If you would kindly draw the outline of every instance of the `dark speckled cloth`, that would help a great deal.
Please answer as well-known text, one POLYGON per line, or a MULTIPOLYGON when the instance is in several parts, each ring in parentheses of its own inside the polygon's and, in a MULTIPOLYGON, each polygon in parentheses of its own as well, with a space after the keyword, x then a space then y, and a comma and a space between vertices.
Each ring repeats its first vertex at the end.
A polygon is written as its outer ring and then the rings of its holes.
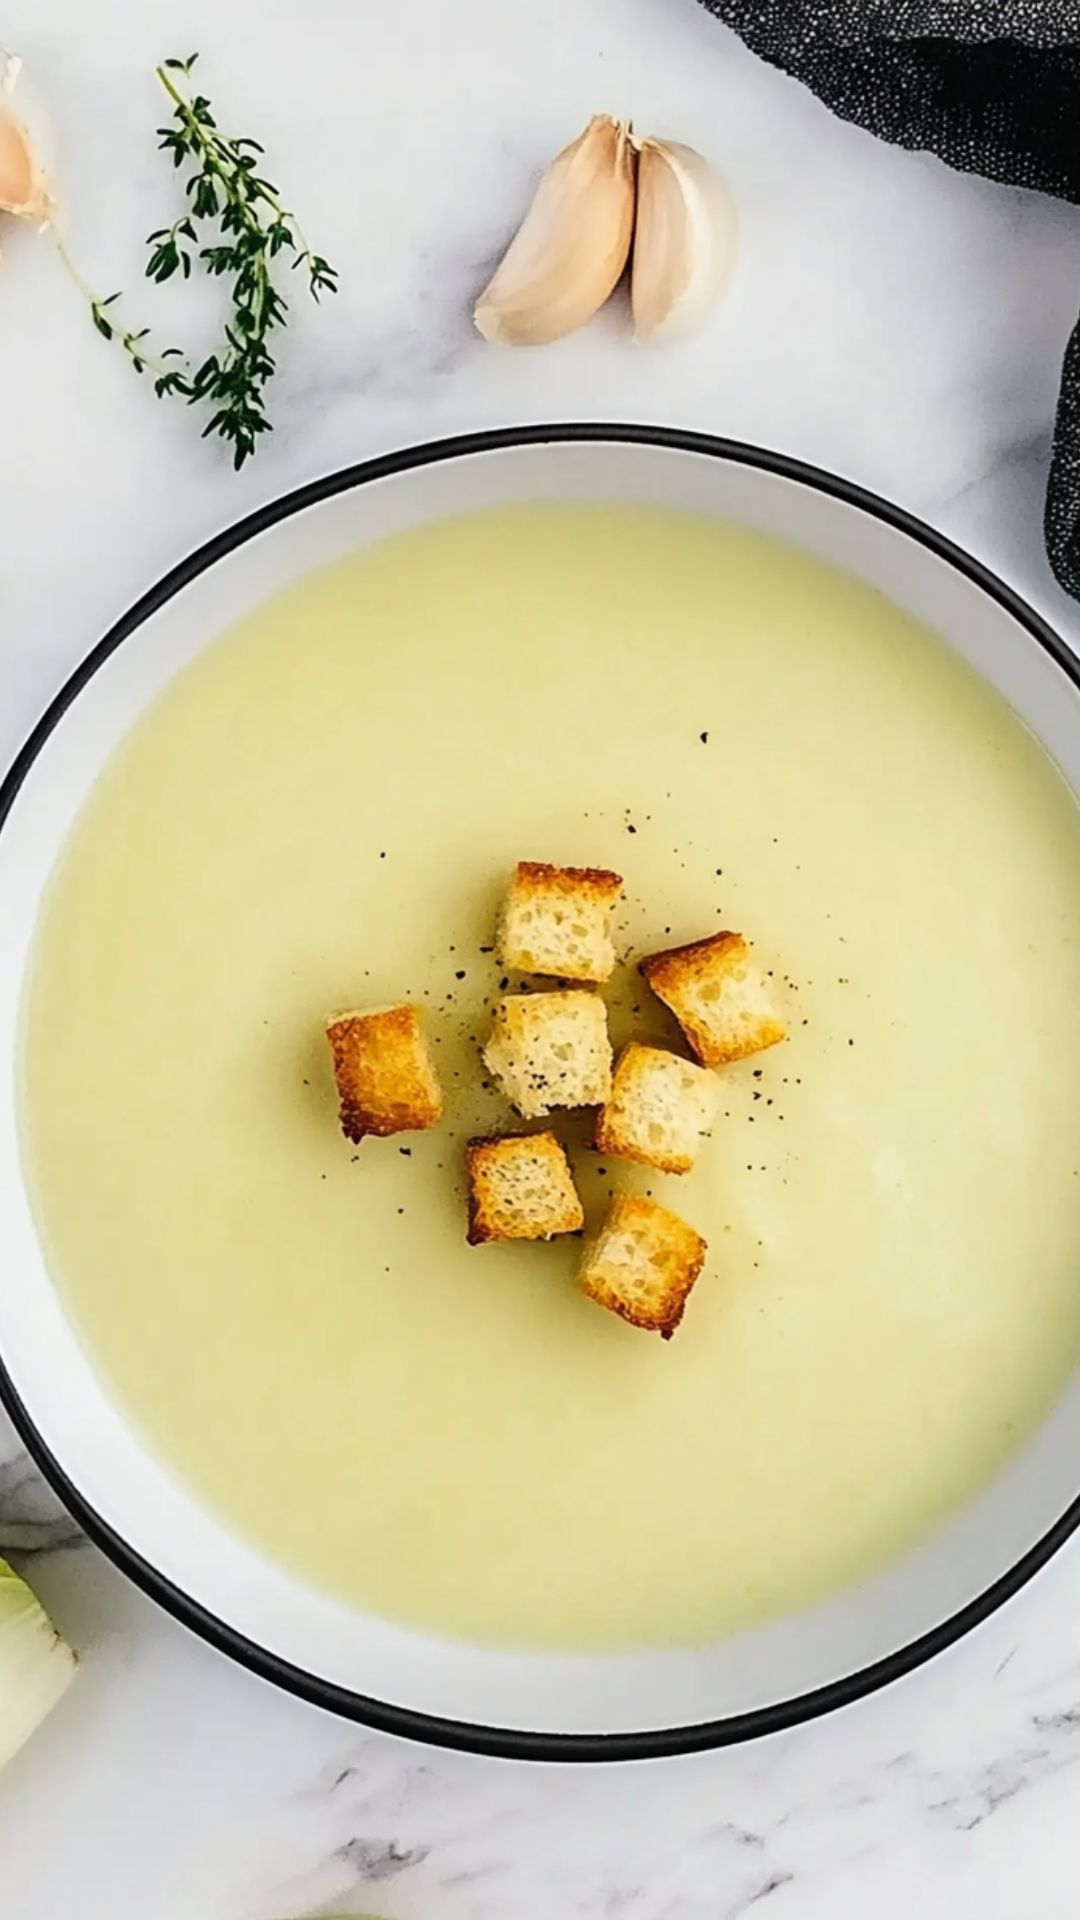
MULTIPOLYGON (((911 149, 931 151, 953 167, 1080 202, 1080 0, 702 0, 759 55, 806 84, 836 113, 887 140, 911 149)), ((1057 577, 1070 593, 1080 598, 1080 324, 1065 351, 1045 512, 1046 549, 1057 577)))

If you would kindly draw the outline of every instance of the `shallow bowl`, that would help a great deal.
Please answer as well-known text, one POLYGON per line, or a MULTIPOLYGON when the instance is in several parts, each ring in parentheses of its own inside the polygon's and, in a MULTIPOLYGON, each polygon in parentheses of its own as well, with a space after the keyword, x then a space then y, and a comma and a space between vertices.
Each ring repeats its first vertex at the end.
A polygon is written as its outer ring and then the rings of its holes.
POLYGON ((42 893, 72 822, 109 755, 168 680, 213 636, 312 567, 427 519, 518 500, 601 500, 655 504, 733 519, 792 542, 861 577, 932 628, 991 682, 1042 741, 1075 792, 1080 793, 1080 676, 1070 651, 1032 610, 987 570, 916 520, 850 484, 777 455, 680 431, 580 425, 488 433, 410 449, 316 482, 249 517, 175 568, 115 626, 65 685, 0 788, 0 1247, 0 1395, 33 1457, 92 1539, 147 1593, 215 1646, 275 1683, 350 1718, 415 1738, 507 1756, 597 1760, 653 1756, 715 1746, 778 1730, 858 1698, 940 1652, 1017 1591, 1080 1521, 1080 1379, 1065 1394, 1033 1438, 984 1492, 907 1558, 823 1606, 711 1645, 601 1657, 514 1654, 451 1644, 360 1614, 318 1594, 259 1556, 189 1495, 138 1438, 82 1348, 45 1266, 21 1168, 16 1102, 17 1031, 24 980, 42 893))

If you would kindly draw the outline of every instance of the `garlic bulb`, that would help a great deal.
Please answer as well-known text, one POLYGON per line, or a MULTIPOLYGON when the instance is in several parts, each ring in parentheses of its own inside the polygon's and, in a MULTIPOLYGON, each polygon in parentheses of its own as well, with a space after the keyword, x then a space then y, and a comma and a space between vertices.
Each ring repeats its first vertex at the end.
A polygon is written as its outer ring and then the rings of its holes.
POLYGON ((736 228, 734 206, 715 173, 699 152, 677 143, 648 138, 638 144, 637 208, 631 279, 631 302, 636 340, 673 337, 699 326, 725 286, 734 263, 736 228))
POLYGON ((65 1691, 75 1671, 75 1657, 59 1636, 27 1585, 0 1559, 0 1767, 25 1743, 65 1691))
POLYGON ((475 305, 475 324, 486 340, 530 346, 555 340, 585 323, 608 299, 626 266, 634 224, 635 156, 629 125, 596 115, 581 135, 554 158, 543 177, 530 207, 495 274, 475 305))
POLYGON ((50 144, 44 113, 22 76, 22 61, 0 49, 0 212, 46 224, 51 218, 53 206, 46 170, 50 144))

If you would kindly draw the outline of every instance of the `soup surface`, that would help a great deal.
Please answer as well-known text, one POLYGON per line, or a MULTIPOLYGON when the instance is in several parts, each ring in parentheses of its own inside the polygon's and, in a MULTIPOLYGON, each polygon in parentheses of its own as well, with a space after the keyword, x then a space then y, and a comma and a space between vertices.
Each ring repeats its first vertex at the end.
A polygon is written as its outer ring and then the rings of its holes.
MULTIPOLYGON (((23 1132, 39 1217, 54 1273, 95 1360, 153 1447, 210 1507, 301 1578, 368 1610, 482 1642, 591 1647, 687 1641, 800 1607, 897 1556, 982 1484, 1052 1404, 1080 1350, 1080 814, 1052 764, 1004 704, 934 637, 858 582, 742 529, 656 511, 538 505, 443 522, 388 542, 308 579, 208 647, 151 708, 105 772, 74 832, 47 901, 25 1007, 23 1132), (728 927, 752 936, 792 1021, 788 1043, 724 1072, 721 1117, 694 1173, 679 1181, 590 1155, 582 1118, 567 1123, 590 1222, 613 1187, 650 1188, 706 1234, 710 1258, 673 1343, 634 1331, 575 1293, 579 1241, 470 1249, 464 1243, 463 1142, 513 1118, 482 1080, 477 1053, 502 976, 489 948, 507 870, 519 857, 613 866, 627 878, 617 943, 628 956, 728 927), (440 1130, 352 1148, 340 1136, 322 1020, 330 1009, 407 997, 424 1004, 448 1102, 440 1130)), ((675 1034, 631 966, 610 987, 614 1036, 675 1034)))

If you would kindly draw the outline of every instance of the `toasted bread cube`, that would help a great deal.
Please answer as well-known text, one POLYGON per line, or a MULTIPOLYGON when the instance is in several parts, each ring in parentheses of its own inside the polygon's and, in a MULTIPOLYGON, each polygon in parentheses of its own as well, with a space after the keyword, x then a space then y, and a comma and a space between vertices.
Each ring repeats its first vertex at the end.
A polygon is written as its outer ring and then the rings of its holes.
POLYGON ((346 1138, 357 1144, 367 1135, 388 1136, 403 1131, 431 1129, 440 1121, 443 1105, 441 1089, 422 1033, 417 1009, 407 1003, 365 1011, 355 1010, 331 1017, 326 1026, 340 1102, 340 1123, 346 1138))
POLYGON ((664 1340, 669 1339, 680 1323, 688 1296, 702 1268, 707 1248, 702 1237, 676 1214, 645 1196, 617 1195, 612 1199, 597 1240, 587 1249, 578 1280, 586 1295, 638 1328, 659 1332, 664 1340))
POLYGON ((715 1074, 667 1050, 631 1042, 623 1049, 615 1065, 611 1097, 600 1113, 594 1142, 601 1152, 677 1174, 691 1170, 702 1140, 716 1116, 721 1090, 715 1074))
POLYGON ((576 982, 601 983, 611 974, 616 958, 609 931, 610 915, 622 887, 622 877, 608 870, 564 867, 524 861, 517 866, 504 903, 497 938, 498 955, 504 967, 519 972, 540 974, 576 982))
POLYGON ((652 990, 674 1012, 692 1049, 705 1066, 717 1066, 738 1060, 779 1043, 787 1037, 787 1025, 775 1008, 767 980, 752 960, 749 943, 740 933, 722 932, 698 942, 652 955, 641 962, 640 969, 652 990))
POLYGON ((474 1245, 497 1240, 538 1240, 581 1230, 585 1218, 564 1149, 551 1131, 533 1135, 503 1136, 470 1141, 466 1153, 469 1193, 468 1242, 474 1245))
POLYGON ((571 990, 507 996, 498 1003, 491 1035, 483 1051, 484 1062, 505 1095, 525 1119, 539 1118, 558 1108, 572 1108, 603 1104, 610 1096, 612 1054, 603 1002, 590 991, 571 990))

